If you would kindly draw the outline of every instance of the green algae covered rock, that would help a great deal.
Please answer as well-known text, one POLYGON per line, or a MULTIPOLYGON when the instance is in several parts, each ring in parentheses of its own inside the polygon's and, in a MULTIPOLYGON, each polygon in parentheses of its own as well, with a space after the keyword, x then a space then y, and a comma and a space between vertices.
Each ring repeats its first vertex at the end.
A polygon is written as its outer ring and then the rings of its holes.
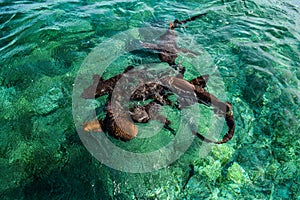
POLYGON ((217 160, 218 161, 215 161, 211 162, 202 169, 201 168, 201 173, 205 174, 205 177, 206 175, 208 181, 215 181, 219 178, 221 177, 221 171, 222 169, 221 162, 217 160))
POLYGON ((36 106, 34 107, 34 111, 39 114, 44 115, 54 111, 59 108, 59 100, 62 99, 63 99, 64 95, 62 90, 61 88, 53 87, 52 87, 41 96, 34 100, 34 102, 33 102, 36 106))
POLYGON ((24 168, 20 168, 18 165, 14 165, 10 163, 9 159, 4 158, 0 158, 0 174, 1 178, 0 187, 0 191, 1 195, 4 191, 11 189, 13 189, 19 187, 21 183, 25 181, 28 177, 28 176, 24 170, 24 168))
POLYGON ((239 185, 243 185, 244 184, 249 183, 251 182, 247 173, 238 163, 234 162, 232 166, 228 168, 227 179, 239 185))
POLYGON ((46 76, 33 83, 22 92, 13 88, 15 87, 5 88, 1 87, 2 93, 2 104, 0 136, 2 144, 0 150, 1 156, 0 167, 2 180, 0 184, 0 193, 10 193, 9 191, 21 189, 28 184, 33 182, 37 179, 42 179, 48 176, 54 170, 63 166, 67 161, 66 153, 63 146, 66 146, 66 139, 75 133, 73 127, 73 121, 71 113, 71 108, 65 105, 70 99, 68 92, 71 88, 66 84, 62 86, 63 82, 68 82, 68 78, 59 76, 52 78, 46 76))
POLYGON ((231 146, 227 145, 216 145, 212 147, 211 152, 214 159, 218 159, 222 165, 227 163, 232 157, 235 151, 231 146))
POLYGON ((12 112, 11 112, 14 108, 14 100, 15 98, 17 93, 14 87, 7 88, 3 87, 0 87, 0 101, 1 117, 5 119, 8 119, 12 117, 12 112))

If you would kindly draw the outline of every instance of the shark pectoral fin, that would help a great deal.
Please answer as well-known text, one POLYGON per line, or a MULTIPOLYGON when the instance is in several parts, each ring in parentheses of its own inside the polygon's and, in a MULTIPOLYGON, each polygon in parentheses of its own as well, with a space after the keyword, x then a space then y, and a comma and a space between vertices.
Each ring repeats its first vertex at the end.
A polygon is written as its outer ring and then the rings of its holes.
POLYGON ((190 56, 197 56, 201 55, 201 53, 192 51, 187 49, 182 48, 178 48, 177 51, 180 52, 187 54, 190 56))
POLYGON ((141 43, 141 45, 145 48, 158 51, 162 51, 162 47, 161 49, 157 44, 147 43, 141 43))
POLYGON ((206 15, 208 14, 206 13, 200 13, 202 14, 198 14, 194 16, 184 20, 178 21, 177 19, 176 23, 179 24, 185 24, 185 23, 193 21, 206 15))

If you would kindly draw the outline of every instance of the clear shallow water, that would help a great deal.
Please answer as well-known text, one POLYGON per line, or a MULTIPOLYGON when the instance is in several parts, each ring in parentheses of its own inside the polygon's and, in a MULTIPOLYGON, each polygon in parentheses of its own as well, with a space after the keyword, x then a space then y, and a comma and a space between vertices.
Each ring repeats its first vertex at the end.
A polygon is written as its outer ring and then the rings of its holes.
MULTIPOLYGON (((109 1, 43 1, 39 2, 21 1, 10 2, 0 1, 0 55, 1 61, 0 76, 1 128, 0 163, 1 173, 0 194, 3 199, 62 198, 80 199, 84 197, 90 199, 220 199, 299 199, 299 126, 300 34, 300 5, 298 1, 208 1, 204 2, 190 1, 173 2, 169 1, 147 1, 143 2, 109 1), (204 158, 200 156, 201 142, 195 141, 185 154, 178 160, 168 167, 151 173, 141 174, 132 174, 116 171, 101 164, 86 151, 76 132, 72 116, 72 94, 73 84, 82 63, 95 46, 116 34, 134 28, 147 27, 168 28, 168 23, 176 18, 181 19, 203 12, 209 12, 206 16, 194 22, 187 24, 185 29, 178 29, 179 36, 193 39, 201 49, 209 54, 216 71, 196 69, 212 75, 210 88, 219 97, 218 90, 213 90, 219 84, 214 82, 213 75, 217 71, 223 79, 226 92, 226 100, 233 104, 237 127, 233 140, 226 144, 212 148, 211 152, 204 158), (189 164, 195 165, 195 174, 183 190, 183 186, 189 173, 189 164)), ((113 68, 104 75, 108 77, 121 71, 124 63, 116 61, 117 67, 113 68)), ((134 54, 125 61, 134 64, 138 56, 134 54)), ((156 59, 152 56, 143 58, 142 63, 156 59)), ((189 70, 187 76, 193 76, 192 66, 187 66, 189 70)))

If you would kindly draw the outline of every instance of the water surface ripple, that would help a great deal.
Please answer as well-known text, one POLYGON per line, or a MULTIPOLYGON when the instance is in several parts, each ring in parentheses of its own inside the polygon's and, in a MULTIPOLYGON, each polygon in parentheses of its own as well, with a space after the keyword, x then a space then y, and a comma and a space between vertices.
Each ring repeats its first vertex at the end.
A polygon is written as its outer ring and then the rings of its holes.
MULTIPOLYGON (((5 199, 30 199, 34 198, 51 199, 185 199, 298 199, 300 192, 299 178, 300 88, 300 2, 296 0, 208 0, 200 1, 190 0, 177 1, 163 0, 128 1, 64 0, 60 1, 48 0, 40 1, 0 1, 0 138, 0 198, 5 199), (232 103, 237 126, 233 140, 226 144, 212 148, 212 152, 205 158, 199 157, 200 141, 196 141, 180 159, 167 168, 148 174, 131 174, 115 171, 101 164, 86 151, 76 133, 72 117, 72 87, 81 64, 94 47, 121 32, 135 28, 147 27, 168 28, 169 22, 175 19, 183 19, 201 13, 208 13, 203 17, 177 30, 179 36, 184 36, 196 42, 198 47, 210 55, 215 71, 198 67, 201 72, 211 73, 211 86, 220 86, 213 82, 216 71, 220 73, 225 85, 227 101, 232 103), (194 166, 195 174, 184 188, 190 164, 194 166)), ((124 67, 121 61, 105 75, 110 76, 119 72, 124 67)), ((125 61, 133 64, 137 59, 146 62, 148 58, 141 58, 132 53, 125 61)), ((196 76, 188 66, 188 77, 196 76)), ((140 146, 150 148, 151 144, 149 141, 140 146)), ((157 138, 153 145, 162 145, 157 138)))

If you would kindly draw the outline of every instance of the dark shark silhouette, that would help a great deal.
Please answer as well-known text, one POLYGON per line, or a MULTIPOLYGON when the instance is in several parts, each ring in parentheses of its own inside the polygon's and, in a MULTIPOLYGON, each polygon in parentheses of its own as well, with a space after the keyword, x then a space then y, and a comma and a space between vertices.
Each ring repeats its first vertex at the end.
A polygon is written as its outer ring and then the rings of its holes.
POLYGON ((207 14, 208 13, 203 13, 192 17, 185 20, 180 21, 176 19, 172 22, 170 22, 170 28, 164 34, 160 36, 158 44, 146 43, 141 43, 142 46, 148 49, 154 50, 159 52, 159 55, 158 53, 159 58, 162 62, 166 62, 171 66, 176 69, 177 69, 175 61, 178 56, 178 52, 194 55, 195 56, 199 54, 197 53, 186 49, 180 48, 179 48, 176 42, 176 38, 177 36, 175 32, 175 29, 188 22, 194 21, 195 20, 207 14))

